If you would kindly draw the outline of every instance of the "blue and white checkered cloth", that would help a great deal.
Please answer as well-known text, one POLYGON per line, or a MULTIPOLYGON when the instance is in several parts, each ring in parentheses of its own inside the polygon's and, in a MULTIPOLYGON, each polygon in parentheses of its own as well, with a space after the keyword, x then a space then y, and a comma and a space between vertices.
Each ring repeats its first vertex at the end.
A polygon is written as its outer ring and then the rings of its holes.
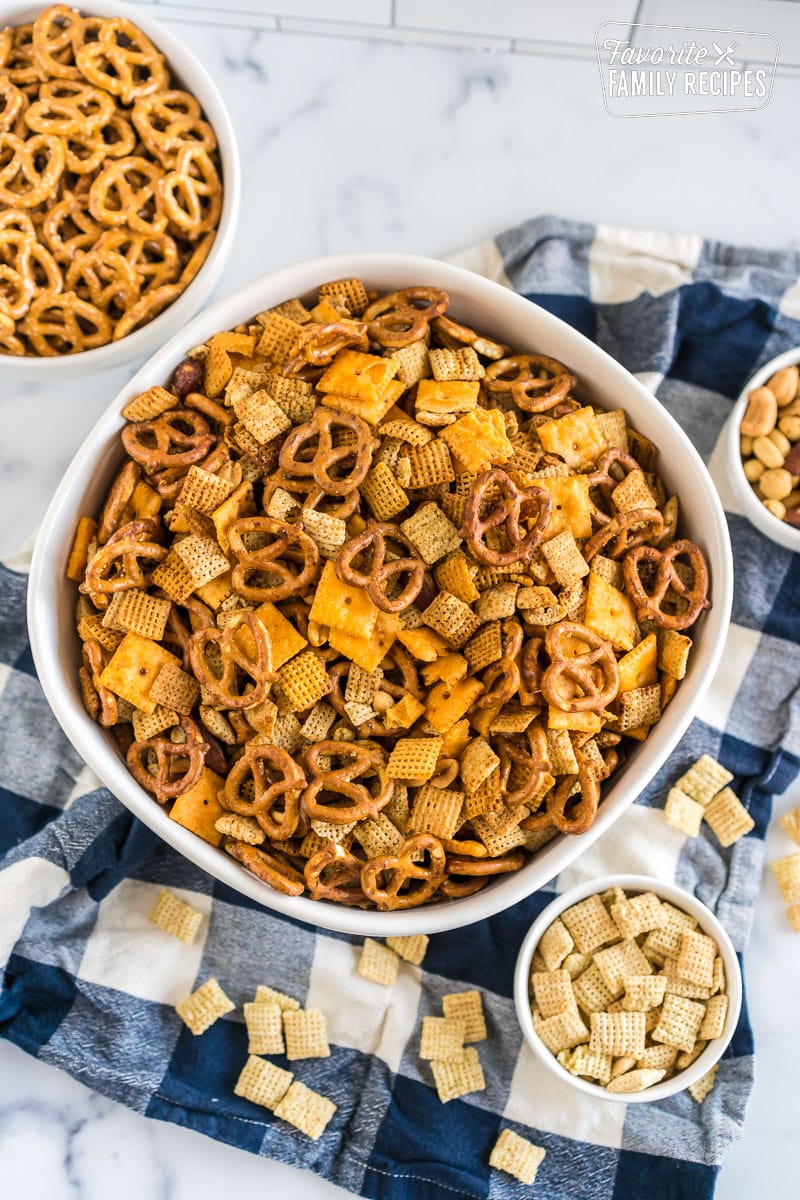
MULTIPOLYGON (((403 963, 396 987, 385 990, 356 976, 357 942, 273 915, 215 881, 161 843, 98 784, 57 727, 37 683, 25 632, 25 575, 1 568, 0 590, 0 1033, 24 1049, 143 1114, 175 1122, 252 1152, 313 1170, 347 1189, 382 1200, 442 1200, 526 1196, 523 1186, 488 1167, 489 1152, 501 1128, 509 1127, 547 1148, 535 1187, 542 1200, 635 1200, 648 1190, 666 1200, 710 1197, 721 1156, 741 1130, 753 1073, 753 1042, 745 1008, 710 1097, 700 1107, 685 1093, 651 1105, 612 1104, 584 1097, 537 1063, 523 1043, 513 1010, 512 979, 516 951, 532 919, 552 897, 548 890, 468 930, 434 936, 422 969, 403 963), (232 1091, 246 1054, 246 1032, 239 1013, 223 1018, 199 1039, 185 1029, 172 1006, 212 974, 239 1007, 265 982, 327 1012, 332 1057, 303 1063, 300 1078, 338 1104, 334 1119, 316 1144, 232 1091), (441 1011, 441 994, 471 986, 482 989, 490 1037, 479 1048, 488 1088, 442 1107, 418 1053, 421 1016, 441 1011), (205 914, 197 941, 187 947, 159 932, 146 918, 161 885, 167 885, 205 914)), ((800 559, 763 539, 736 511, 722 475, 719 433, 740 387, 761 363, 800 341, 800 266, 797 255, 740 249, 692 237, 599 228, 546 217, 534 220, 458 260, 502 280, 595 339, 654 390, 711 465, 728 511, 736 569, 734 616, 722 667, 702 712, 652 786, 606 835, 550 886, 556 891, 605 871, 650 872, 687 887, 718 913, 740 953, 746 944, 762 871, 763 841, 773 794, 786 788, 800 766, 800 730, 794 693, 800 679, 800 559), (659 807, 667 786, 703 751, 722 759, 756 822, 754 832, 725 851, 706 830, 691 840, 665 825, 659 807)))

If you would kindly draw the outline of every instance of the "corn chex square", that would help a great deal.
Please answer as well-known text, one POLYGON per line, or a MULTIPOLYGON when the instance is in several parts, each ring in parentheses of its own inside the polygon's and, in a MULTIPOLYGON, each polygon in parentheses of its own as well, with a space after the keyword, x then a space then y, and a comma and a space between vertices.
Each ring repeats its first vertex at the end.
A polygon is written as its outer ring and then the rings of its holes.
POLYGON ((667 981, 665 976, 649 974, 651 975, 631 975, 625 978, 625 991, 622 1001, 625 1010, 632 1011, 646 1012, 657 1007, 662 1004, 665 997, 667 981))
POLYGON ((800 902, 800 852, 795 852, 773 861, 769 864, 781 892, 785 905, 793 905, 800 902))
POLYGON ((705 1005, 687 998, 667 993, 665 998, 658 1023, 651 1033, 652 1040, 670 1045, 687 1052, 692 1050, 698 1038, 699 1031, 705 1014, 705 1005))
POLYGON ((795 844, 800 845, 800 804, 793 809, 779 817, 779 825, 795 844))
POLYGON ((717 947, 713 939, 695 929, 682 932, 680 948, 676 964, 676 971, 678 978, 701 987, 710 989, 713 985, 714 964, 717 953, 717 947))
POLYGON ((545 1019, 574 1008, 576 1003, 571 980, 568 970, 562 967, 554 971, 543 971, 534 973, 530 979, 536 1003, 542 1015, 545 1019))
POLYGON ((371 938, 366 938, 363 945, 357 968, 358 975, 383 987, 390 987, 395 983, 398 972, 400 959, 396 952, 389 947, 371 938))
POLYGON ((318 1009, 283 1009, 283 1022, 286 1047, 286 1057, 291 1061, 310 1058, 330 1057, 330 1050, 327 1038, 327 1021, 324 1013, 318 1009))
POLYGON ((201 1035, 220 1017, 234 1010, 235 1006, 222 989, 216 979, 212 977, 203 984, 175 1007, 178 1014, 194 1035, 201 1035))
POLYGON ((581 1043, 589 1041, 590 1032, 576 1009, 572 1009, 541 1020, 534 1019, 534 1027, 537 1034, 548 1049, 555 1055, 564 1050, 568 1050, 581 1043))
POLYGON ((619 1011, 621 1012, 595 1012, 590 1015, 591 1033, 589 1045, 591 1051, 608 1054, 614 1057, 627 1057, 640 1058, 645 1050, 645 1015, 639 1012, 619 1011))
POLYGON ((489 1162, 491 1166, 508 1174, 529 1186, 534 1183, 537 1171, 546 1154, 545 1149, 534 1144, 509 1129, 505 1129, 501 1133, 491 1152, 489 1162))
POLYGON ((285 1048, 282 1024, 282 1010, 277 1003, 250 1002, 243 1005, 243 1012, 248 1033, 248 1051, 251 1055, 282 1054, 285 1048))
POLYGON ((390 778, 413 784, 427 782, 434 774, 442 745, 442 737, 422 737, 399 739, 392 750, 387 766, 387 773, 390 778))
POLYGON ((234 1087, 235 1094, 272 1111, 285 1095, 293 1079, 292 1073, 263 1058, 257 1057, 251 1054, 248 1058, 234 1087))
POLYGON ((400 523, 400 527, 415 547, 426 564, 432 565, 459 548, 461 539, 456 528, 435 503, 431 502, 423 505, 410 517, 400 523))
POLYGON ((387 937, 386 944, 392 949, 404 960, 414 965, 421 965, 429 943, 429 936, 422 934, 417 935, 387 937))
POLYGON ((571 1052, 565 1052, 566 1056, 563 1064, 572 1075, 587 1076, 601 1083, 606 1083, 610 1081, 613 1062, 611 1055, 591 1051, 588 1045, 584 1043, 578 1046, 571 1052))
POLYGON ((301 712, 311 708, 333 689, 323 662, 312 650, 307 650, 293 658, 278 671, 278 680, 282 689, 296 712, 301 712))
POLYGON ((732 780, 733 776, 730 772, 709 755, 702 755, 686 773, 677 780, 675 785, 697 802, 706 806, 714 796, 732 780))
POLYGON ((275 1107, 274 1111, 276 1116, 290 1124, 314 1140, 318 1140, 324 1131, 337 1109, 337 1105, 326 1097, 314 1091, 295 1079, 275 1107))
POLYGON ((575 943, 570 933, 561 919, 557 917, 541 937, 536 951, 541 955, 547 969, 551 971, 560 967, 565 958, 575 950, 575 943))
POLYGON ((435 787, 429 784, 423 784, 418 790, 414 798, 410 816, 410 825, 416 833, 427 833, 437 837, 452 838, 462 823, 464 793, 452 789, 435 787))
POLYGON ((633 938, 627 938, 615 945, 597 951, 594 956, 594 961, 606 985, 616 998, 622 995, 627 977, 633 975, 647 975, 652 973, 652 967, 633 938))
POLYGON ((706 1011, 698 1033, 698 1039, 706 1041, 721 1037, 723 1033, 729 1004, 728 996, 723 993, 710 997, 706 1004, 706 1011))
POLYGON ((160 641, 164 634, 171 607, 170 601, 150 595, 141 589, 133 588, 114 593, 102 619, 102 625, 107 628, 124 632, 131 632, 155 641, 160 641))
POLYGON ((195 588, 201 587, 229 570, 231 565, 214 539, 196 534, 190 534, 174 543, 173 550, 190 575, 195 588))
POLYGON ((637 1068, 663 1070, 669 1075, 674 1070, 678 1052, 676 1048, 662 1044, 646 1047, 643 1055, 638 1059, 636 1064, 637 1068))
POLYGON ((191 944, 194 940, 201 923, 203 914, 186 903, 165 888, 161 888, 148 919, 162 930, 186 944, 191 944))
POLYGON ((464 992, 442 995, 442 1006, 445 1017, 463 1021, 464 1025, 464 1043, 486 1040, 487 1034, 480 991, 473 989, 464 992))
POLYGON ((696 928, 698 923, 695 918, 663 900, 662 905, 665 911, 667 919, 665 924, 661 927, 648 933, 643 946, 643 951, 649 951, 669 959, 677 958, 680 948, 681 936, 684 930, 696 928))
POLYGON ((699 1104, 708 1096, 715 1087, 716 1077, 719 1068, 719 1064, 715 1064, 707 1073, 694 1083, 689 1086, 687 1090, 694 1100, 699 1104))
POLYGON ((617 1076, 607 1085, 606 1090, 611 1093, 624 1094, 639 1092, 661 1081, 666 1073, 664 1069, 639 1068, 625 1072, 617 1076))
POLYGON ((424 1016, 423 1020, 419 1054, 420 1058, 449 1062, 459 1061, 464 1053, 465 1022, 460 1019, 432 1016, 424 1016))
POLYGON ((653 929, 660 928, 666 924, 667 916, 658 897, 650 891, 611 904, 610 909, 612 918, 625 938, 634 938, 653 929))
POLYGON ((619 940, 620 932, 603 904, 599 895, 594 894, 563 911, 560 919, 569 932, 577 949, 583 953, 591 953, 607 943, 619 940))
POLYGON ((705 807, 704 818, 723 847, 729 847, 754 828, 755 822, 739 799, 729 787, 725 787, 714 796, 705 807))
POLYGON ((664 814, 667 824, 690 837, 695 837, 699 834, 705 807, 691 798, 680 789, 672 786, 669 790, 664 809, 664 814))
POLYGON ((486 1084, 477 1050, 470 1046, 465 1049, 460 1059, 452 1061, 431 1060, 431 1067, 440 1103, 446 1103, 453 1099, 473 1092, 485 1090, 486 1084))
POLYGON ((277 1003, 282 1011, 293 1010, 299 1010, 301 1006, 297 1000, 290 996, 267 985, 258 985, 255 996, 255 1003, 277 1003))
POLYGON ((452 646, 457 649, 466 643, 478 629, 481 622, 469 606, 450 593, 441 591, 423 613, 423 623, 438 633, 452 646))

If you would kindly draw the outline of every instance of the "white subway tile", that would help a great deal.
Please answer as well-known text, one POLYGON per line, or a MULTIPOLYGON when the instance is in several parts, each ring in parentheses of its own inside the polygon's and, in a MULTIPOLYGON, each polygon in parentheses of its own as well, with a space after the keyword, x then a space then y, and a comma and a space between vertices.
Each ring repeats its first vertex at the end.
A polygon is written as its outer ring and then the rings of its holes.
POLYGON ((784 0, 719 0, 643 0, 638 22, 662 25, 674 25, 771 34, 780 45, 779 63, 786 65, 800 65, 800 6, 784 0))
POLYGON ((400 27, 469 33, 550 42, 593 44, 596 27, 602 22, 610 20, 632 20, 636 10, 636 0, 608 0, 599 8, 595 0, 571 0, 566 4, 544 7, 521 0, 457 0, 397 0, 395 22, 400 27))
POLYGON ((405 44, 510 51, 512 46, 510 37, 493 37, 423 29, 423 30, 322 21, 281 18, 280 29, 285 32, 343 38, 361 38, 405 44))
POLYGON ((229 9, 217 0, 192 0, 191 7, 217 10, 220 16, 227 16, 231 24, 238 23, 237 16, 242 13, 291 18, 326 19, 336 23, 355 22, 382 25, 391 23, 392 0, 335 0, 335 5, 328 0, 234 0, 229 9))

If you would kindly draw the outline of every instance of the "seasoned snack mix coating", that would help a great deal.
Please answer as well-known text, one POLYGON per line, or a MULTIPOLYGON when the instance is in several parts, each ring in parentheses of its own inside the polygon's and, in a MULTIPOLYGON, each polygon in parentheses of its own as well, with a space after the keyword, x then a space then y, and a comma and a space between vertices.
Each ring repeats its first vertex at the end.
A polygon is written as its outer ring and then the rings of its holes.
POLYGON ((573 396, 578 383, 566 367, 543 354, 517 353, 451 318, 447 293, 430 286, 378 295, 351 279, 326 282, 315 296, 289 300, 191 349, 168 382, 133 398, 122 411, 121 464, 101 512, 81 519, 67 569, 78 589, 77 623, 84 654, 79 680, 88 713, 112 731, 138 782, 179 821, 283 893, 387 911, 468 895, 522 866, 554 836, 589 830, 601 799, 601 785, 622 762, 631 740, 644 741, 685 674, 691 640, 686 632, 709 606, 707 565, 698 546, 677 537, 678 505, 656 473, 657 447, 627 425, 624 413, 597 410, 573 396))

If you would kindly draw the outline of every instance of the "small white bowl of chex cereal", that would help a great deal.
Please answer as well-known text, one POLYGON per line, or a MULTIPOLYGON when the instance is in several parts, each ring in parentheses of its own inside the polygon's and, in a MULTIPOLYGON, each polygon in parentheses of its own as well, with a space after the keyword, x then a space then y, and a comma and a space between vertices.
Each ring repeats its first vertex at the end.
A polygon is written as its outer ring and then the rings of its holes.
POLYGON ((742 995, 741 971, 733 946, 718 918, 693 895, 673 885, 648 876, 616 875, 592 880, 564 892, 542 911, 522 943, 515 971, 515 1004, 522 1031, 535 1056, 567 1084, 597 1098, 626 1103, 652 1102, 685 1090, 700 1104, 713 1089, 718 1063, 732 1038, 739 1017, 742 995))

